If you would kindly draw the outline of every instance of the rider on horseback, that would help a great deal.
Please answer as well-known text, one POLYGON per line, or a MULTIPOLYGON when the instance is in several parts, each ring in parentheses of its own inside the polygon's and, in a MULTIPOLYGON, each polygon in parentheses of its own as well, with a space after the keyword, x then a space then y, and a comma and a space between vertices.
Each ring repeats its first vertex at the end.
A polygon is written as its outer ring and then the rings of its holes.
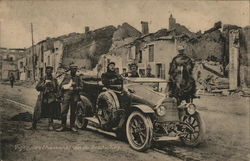
POLYGON ((184 100, 188 103, 195 97, 196 89, 195 81, 192 75, 194 64, 190 57, 189 57, 184 53, 184 49, 181 45, 178 48, 178 55, 174 57, 170 65, 168 86, 166 90, 167 95, 171 97, 173 97, 177 99, 177 104, 180 104, 182 100, 184 100))

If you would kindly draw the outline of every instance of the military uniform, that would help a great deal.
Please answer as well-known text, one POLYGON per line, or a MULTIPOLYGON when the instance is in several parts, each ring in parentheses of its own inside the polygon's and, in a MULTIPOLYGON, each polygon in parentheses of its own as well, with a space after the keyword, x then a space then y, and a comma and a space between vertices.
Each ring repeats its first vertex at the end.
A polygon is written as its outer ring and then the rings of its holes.
POLYGON ((151 78, 155 78, 155 75, 151 74, 152 73, 148 73, 147 72, 146 77, 151 78))
POLYGON ((72 129, 75 125, 76 113, 77 103, 80 99, 79 91, 82 89, 81 82, 80 76, 67 74, 64 78, 61 84, 60 85, 60 91, 62 98, 61 114, 62 122, 62 128, 58 131, 62 131, 66 126, 67 114, 70 107, 70 126, 72 129))
POLYGON ((131 65, 130 63, 130 68, 131 72, 128 73, 128 77, 135 78, 135 77, 139 77, 139 75, 137 71, 138 70, 138 66, 134 63, 132 63, 131 65))
POLYGON ((122 84, 122 77, 114 71, 109 71, 109 70, 105 73, 103 73, 101 77, 102 81, 102 83, 105 85, 103 86, 116 85, 122 84))
POLYGON ((194 79, 192 75, 192 73, 194 65, 190 57, 189 57, 183 53, 184 48, 183 47, 179 47, 178 52, 179 50, 179 54, 173 58, 172 62, 170 63, 169 76, 169 81, 167 86, 166 91, 170 97, 175 97, 177 100, 177 104, 180 104, 182 100, 186 100, 186 102, 189 102, 191 98, 193 98, 195 94, 196 90, 196 84, 194 79), (184 84, 180 84, 184 82, 186 83, 184 84), (178 81, 182 80, 181 83, 178 81))
POLYGON ((146 75, 146 77, 150 78, 154 78, 156 76, 152 74, 151 75, 151 70, 152 70, 150 65, 148 63, 146 70, 147 70, 146 75))
POLYGON ((11 73, 10 77, 9 78, 12 89, 13 88, 15 80, 15 78, 13 74, 11 73))
MULTIPOLYGON (((58 84, 57 79, 52 77, 52 75, 45 75, 45 77, 41 78, 37 84, 36 86, 36 90, 40 92, 39 93, 34 110, 33 117, 32 126, 25 129, 36 129, 36 125, 38 120, 42 118, 48 118, 49 124, 49 130, 53 130, 53 125, 52 127, 53 121, 53 119, 60 119, 61 114, 60 109, 60 105, 58 101, 57 102, 58 94, 58 84)), ((45 68, 49 68, 53 69, 53 68, 49 66, 45 68)))

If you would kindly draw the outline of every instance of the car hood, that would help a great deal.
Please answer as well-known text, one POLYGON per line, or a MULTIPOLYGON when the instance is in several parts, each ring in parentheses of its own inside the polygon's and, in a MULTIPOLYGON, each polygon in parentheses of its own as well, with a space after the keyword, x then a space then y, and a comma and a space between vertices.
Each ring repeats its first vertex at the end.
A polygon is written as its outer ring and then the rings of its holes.
POLYGON ((157 105, 160 99, 161 100, 164 96, 164 94, 157 92, 153 91, 152 88, 149 87, 144 85, 134 84, 129 84, 131 85, 127 85, 127 88, 134 92, 131 93, 132 99, 132 103, 136 104, 139 103, 145 104, 151 106, 151 107, 157 105))

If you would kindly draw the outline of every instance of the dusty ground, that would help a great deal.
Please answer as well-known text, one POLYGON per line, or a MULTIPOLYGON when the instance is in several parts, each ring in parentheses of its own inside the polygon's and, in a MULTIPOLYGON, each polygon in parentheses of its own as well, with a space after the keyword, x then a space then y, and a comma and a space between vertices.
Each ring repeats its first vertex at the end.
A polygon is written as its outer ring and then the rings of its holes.
MULTIPOLYGON (((26 112, 20 105, 17 105, 1 98, 7 98, 30 105, 34 105, 37 93, 32 89, 21 87, 16 87, 12 89, 8 86, 4 85, 0 85, 1 92, 0 93, 1 130, 1 136, 2 140, 1 147, 1 160, 14 160, 12 161, 20 160, 45 161, 49 160, 68 161, 91 161, 100 160, 104 161, 113 160, 117 160, 121 161, 130 160, 140 161, 145 160, 157 160, 174 161, 179 159, 157 152, 151 149, 145 153, 137 152, 131 149, 127 143, 119 141, 115 137, 108 135, 89 129, 84 131, 82 130, 77 133, 73 133, 69 131, 59 133, 57 132, 51 132, 47 131, 47 121, 45 120, 38 124, 38 131, 30 131, 24 130, 24 126, 30 125, 30 122, 24 122, 10 121, 9 118, 21 112, 26 112)), ((57 121, 55 126, 59 127, 59 122, 57 121)))
MULTIPOLYGON (((125 160, 177 160, 168 155, 157 152, 159 150, 167 153, 182 159, 191 160, 211 160, 226 161, 230 160, 235 161, 246 160, 250 160, 249 135, 250 132, 249 127, 250 124, 249 119, 249 98, 237 96, 202 96, 201 99, 195 100, 199 110, 206 124, 207 131, 206 138, 206 142, 196 148, 185 147, 180 142, 165 142, 160 144, 156 144, 154 149, 149 150, 147 153, 139 153, 132 150, 127 143, 121 142, 117 140, 112 136, 103 134, 93 130, 81 131, 77 134, 73 134, 69 131, 63 133, 51 132, 47 132, 47 121, 43 120, 38 127, 39 130, 35 132, 23 130, 23 127, 30 124, 25 122, 8 121, 8 118, 20 112, 24 112, 24 108, 3 99, 0 100, 1 118, 1 135, 12 137, 6 141, 1 144, 2 160, 48 160, 81 160, 110 160, 114 159, 125 160), (47 150, 50 148, 54 148, 54 150, 47 150)), ((21 87, 16 87, 13 89, 5 85, 0 85, 0 97, 8 98, 29 105, 34 105, 37 93, 34 89, 21 87)), ((57 126, 59 125, 57 121, 57 126)))
POLYGON ((235 96, 201 96, 201 98, 194 101, 204 120, 206 124, 206 141, 197 148, 192 148, 186 147, 176 141, 170 144, 164 143, 168 145, 164 147, 161 144, 160 149, 164 149, 170 153, 177 151, 175 155, 180 156, 184 154, 191 157, 198 158, 196 159, 201 160, 236 161, 250 161, 250 128, 250 122, 249 118, 250 115, 249 98, 245 97, 235 96))

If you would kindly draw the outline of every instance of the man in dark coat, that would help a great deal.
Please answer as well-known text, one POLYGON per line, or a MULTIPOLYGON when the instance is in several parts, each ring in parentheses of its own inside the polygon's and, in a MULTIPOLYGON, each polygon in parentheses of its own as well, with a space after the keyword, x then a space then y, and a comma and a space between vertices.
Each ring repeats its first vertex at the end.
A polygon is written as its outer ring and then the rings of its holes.
POLYGON ((40 80, 36 86, 36 90, 40 92, 38 96, 36 104, 34 110, 33 117, 32 126, 25 128, 31 130, 36 128, 37 123, 40 118, 48 118, 48 124, 49 124, 48 128, 50 131, 53 130, 53 119, 60 119, 60 105, 58 101, 57 102, 58 94, 58 84, 57 79, 52 76, 53 67, 49 66, 47 66, 46 69, 46 75, 42 78, 40 80))
POLYGON ((184 53, 184 49, 181 45, 178 48, 178 55, 174 57, 170 65, 169 74, 169 80, 168 85, 166 89, 167 94, 171 97, 173 97, 177 99, 177 104, 180 104, 182 100, 184 100, 188 103, 189 103, 191 99, 195 97, 196 90, 196 86, 195 81, 192 75, 192 73, 194 65, 190 57, 189 57, 184 53))
POLYGON ((66 128, 67 115, 70 107, 70 128, 73 132, 77 132, 77 128, 75 127, 76 113, 77 103, 80 99, 79 91, 82 89, 81 80, 79 76, 77 75, 76 74, 77 70, 77 66, 71 65, 70 68, 70 74, 66 74, 64 78, 59 87, 60 92, 63 100, 62 104, 61 113, 61 118, 62 118, 61 122, 61 126, 58 130, 57 128, 56 131, 60 132, 65 130, 66 128))
POLYGON ((155 76, 151 73, 151 69, 152 70, 150 65, 148 65, 146 69, 146 77, 150 78, 154 78, 155 76))
POLYGON ((13 88, 15 80, 14 74, 12 73, 11 72, 9 79, 11 87, 12 88, 13 88))
POLYGON ((102 84, 103 82, 104 86, 109 87, 109 85, 118 85, 122 84, 122 77, 115 71, 116 67, 115 69, 115 64, 114 62, 110 62, 107 66, 107 72, 102 74, 101 78, 102 80, 102 84))
POLYGON ((137 64, 133 63, 130 65, 130 70, 132 70, 128 73, 128 77, 133 77, 131 78, 135 77, 139 77, 138 71, 137 73, 138 68, 137 64))

